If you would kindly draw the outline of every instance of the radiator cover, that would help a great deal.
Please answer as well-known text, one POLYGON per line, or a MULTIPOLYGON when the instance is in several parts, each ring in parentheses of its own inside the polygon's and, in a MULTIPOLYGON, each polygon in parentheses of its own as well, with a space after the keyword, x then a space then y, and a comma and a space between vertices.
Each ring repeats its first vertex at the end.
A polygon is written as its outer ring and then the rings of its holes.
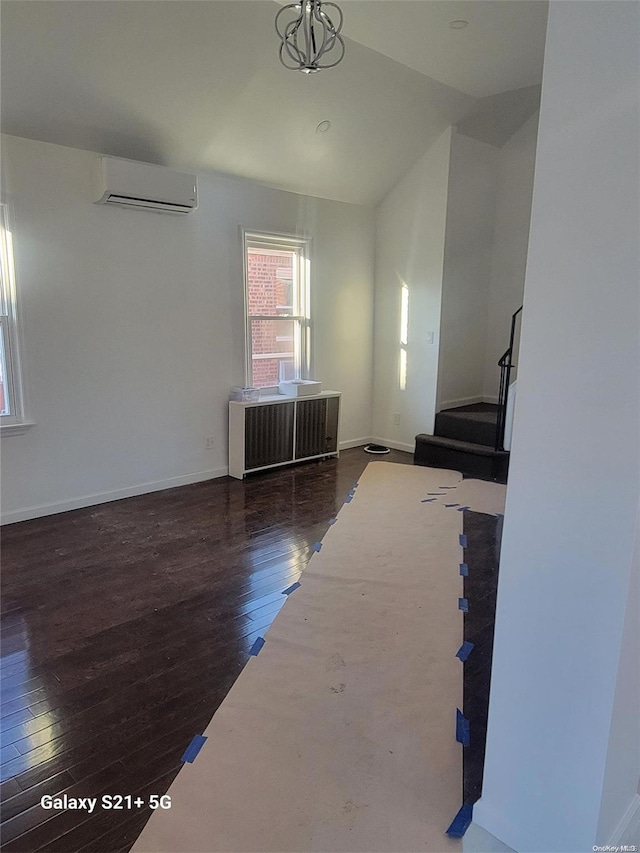
POLYGON ((338 455, 338 440, 340 405, 340 394, 336 392, 325 392, 312 398, 284 398, 280 396, 269 397, 256 402, 245 402, 233 401, 229 403, 229 475, 241 479, 247 473, 304 460, 338 455))

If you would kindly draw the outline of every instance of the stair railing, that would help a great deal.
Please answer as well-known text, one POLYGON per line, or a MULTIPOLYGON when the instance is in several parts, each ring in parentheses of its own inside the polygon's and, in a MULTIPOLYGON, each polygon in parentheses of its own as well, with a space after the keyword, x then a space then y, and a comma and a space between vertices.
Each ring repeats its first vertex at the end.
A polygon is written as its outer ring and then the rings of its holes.
POLYGON ((496 424, 495 447, 496 451, 504 450, 504 441, 506 421, 506 414, 509 390, 511 372, 514 366, 513 359, 513 353, 515 337, 517 317, 522 311, 522 305, 512 316, 509 346, 498 361, 498 366, 501 368, 500 377, 497 420, 496 424))

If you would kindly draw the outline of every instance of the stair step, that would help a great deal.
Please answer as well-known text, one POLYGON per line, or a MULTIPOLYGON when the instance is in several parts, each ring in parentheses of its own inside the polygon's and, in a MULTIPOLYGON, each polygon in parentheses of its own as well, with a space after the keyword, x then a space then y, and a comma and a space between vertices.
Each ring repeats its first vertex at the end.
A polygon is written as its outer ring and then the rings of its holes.
POLYGON ((489 446, 494 446, 498 410, 496 406, 490 406, 486 404, 443 410, 436 415, 435 428, 434 432, 438 436, 489 446))
POLYGON ((496 451, 492 446, 436 435, 420 434, 416 436, 416 441, 420 440, 432 445, 440 447, 483 456, 501 458, 509 455, 508 451, 496 451))
POLYGON ((486 445, 439 436, 433 436, 419 433, 416 437, 414 464, 432 467, 451 468, 469 476, 505 482, 508 469, 509 455, 508 451, 497 451, 486 445))

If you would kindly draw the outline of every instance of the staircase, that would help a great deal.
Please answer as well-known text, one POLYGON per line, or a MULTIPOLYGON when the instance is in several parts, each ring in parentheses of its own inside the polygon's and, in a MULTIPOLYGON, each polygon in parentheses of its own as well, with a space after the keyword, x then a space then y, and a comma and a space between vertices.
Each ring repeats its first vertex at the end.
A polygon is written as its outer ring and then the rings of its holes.
MULTIPOLYGON (((516 334, 523 307, 512 313, 509 346, 498 361, 500 372, 498 404, 480 403, 443 410, 436 415, 434 435, 417 434, 413 464, 458 470, 466 476, 506 483, 509 463, 509 452, 505 449, 505 433, 510 393, 511 374, 515 367, 514 356, 519 347, 516 334)), ((509 433, 506 440, 509 447, 511 438, 509 433)))
POLYGON ((414 457, 414 464, 432 467, 447 468, 461 471, 466 476, 505 483, 507 478, 509 454, 506 450, 495 450, 496 432, 500 409, 498 405, 483 403, 470 405, 444 410, 436 415, 434 435, 421 434, 417 435, 414 457))

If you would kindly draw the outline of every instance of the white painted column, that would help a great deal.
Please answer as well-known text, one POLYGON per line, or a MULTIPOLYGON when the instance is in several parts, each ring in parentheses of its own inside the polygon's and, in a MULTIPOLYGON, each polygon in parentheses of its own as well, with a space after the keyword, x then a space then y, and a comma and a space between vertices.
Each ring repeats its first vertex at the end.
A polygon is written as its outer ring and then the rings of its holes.
MULTIPOLYGON (((613 715, 618 670, 638 657, 621 654, 639 499, 640 392, 639 233, 639 4, 635 2, 565 2, 553 0, 550 5, 513 440, 497 608, 496 633, 483 796, 475 808, 474 821, 516 851, 589 851, 602 840, 598 827, 616 725, 632 725, 628 715, 613 715)), ((621 817, 636 792, 619 790, 616 807, 621 817)))

